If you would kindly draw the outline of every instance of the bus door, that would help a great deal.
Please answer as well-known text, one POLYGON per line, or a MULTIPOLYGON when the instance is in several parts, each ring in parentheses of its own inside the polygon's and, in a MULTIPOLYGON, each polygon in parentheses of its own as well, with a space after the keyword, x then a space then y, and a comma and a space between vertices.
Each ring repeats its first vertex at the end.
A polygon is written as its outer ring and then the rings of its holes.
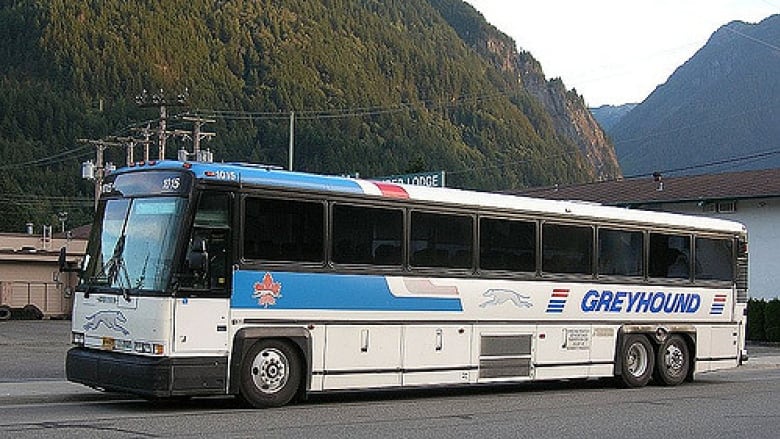
POLYGON ((181 353, 198 353, 202 354, 215 353, 225 354, 228 349, 230 311, 231 241, 230 217, 231 194, 223 192, 204 192, 200 198, 180 278, 174 313, 174 351, 181 353))

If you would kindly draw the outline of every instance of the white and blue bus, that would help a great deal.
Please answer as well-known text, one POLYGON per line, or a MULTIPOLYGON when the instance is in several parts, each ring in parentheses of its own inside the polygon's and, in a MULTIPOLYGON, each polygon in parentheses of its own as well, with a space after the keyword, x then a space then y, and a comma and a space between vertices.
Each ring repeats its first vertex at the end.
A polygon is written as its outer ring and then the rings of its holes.
POLYGON ((74 304, 72 327, 73 346, 66 358, 67 379, 93 387, 154 398, 209 395, 237 395, 254 407, 278 406, 316 392, 616 377, 628 387, 642 387, 652 380, 663 385, 677 385, 699 373, 737 366, 745 359, 745 314, 747 299, 747 234, 742 224, 715 219, 451 189, 419 187, 291 172, 255 165, 161 161, 136 165, 112 173, 104 182, 74 304))

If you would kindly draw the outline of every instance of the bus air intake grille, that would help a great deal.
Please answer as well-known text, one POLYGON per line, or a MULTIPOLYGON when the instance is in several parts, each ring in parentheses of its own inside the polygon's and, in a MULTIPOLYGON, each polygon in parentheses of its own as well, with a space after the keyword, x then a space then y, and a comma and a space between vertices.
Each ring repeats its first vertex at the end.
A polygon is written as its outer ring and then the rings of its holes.
POLYGON ((528 334, 503 336, 491 335, 481 337, 481 343, 479 367, 479 379, 485 379, 527 377, 531 376, 531 356, 532 336, 528 334))

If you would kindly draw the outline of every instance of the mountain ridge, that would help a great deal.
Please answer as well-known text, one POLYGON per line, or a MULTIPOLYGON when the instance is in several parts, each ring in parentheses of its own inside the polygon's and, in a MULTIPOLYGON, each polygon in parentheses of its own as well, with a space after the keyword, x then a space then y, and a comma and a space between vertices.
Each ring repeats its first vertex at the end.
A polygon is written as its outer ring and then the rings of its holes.
POLYGON ((776 139, 780 137, 780 100, 780 49, 780 15, 773 15, 755 24, 733 21, 719 28, 699 50, 641 103, 617 123, 610 131, 624 174, 629 175, 647 174, 656 171, 676 171, 681 174, 780 167, 780 157, 776 155, 760 162, 750 162, 739 158, 776 148, 776 139), (724 166, 707 166, 716 162, 725 162, 724 166))

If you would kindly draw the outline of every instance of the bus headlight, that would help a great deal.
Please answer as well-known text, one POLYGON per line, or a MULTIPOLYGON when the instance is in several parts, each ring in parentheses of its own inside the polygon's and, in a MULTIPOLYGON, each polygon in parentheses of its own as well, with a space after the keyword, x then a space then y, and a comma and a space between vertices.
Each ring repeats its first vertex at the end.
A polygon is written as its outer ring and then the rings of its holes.
POLYGON ((148 354, 159 355, 163 355, 164 351, 164 347, 162 344, 143 342, 134 342, 134 348, 135 352, 139 353, 148 354))
POLYGON ((78 346, 83 347, 85 342, 84 333, 72 332, 72 344, 78 346))
POLYGON ((139 342, 135 342, 135 351, 139 353, 152 353, 152 348, 150 343, 139 342))

